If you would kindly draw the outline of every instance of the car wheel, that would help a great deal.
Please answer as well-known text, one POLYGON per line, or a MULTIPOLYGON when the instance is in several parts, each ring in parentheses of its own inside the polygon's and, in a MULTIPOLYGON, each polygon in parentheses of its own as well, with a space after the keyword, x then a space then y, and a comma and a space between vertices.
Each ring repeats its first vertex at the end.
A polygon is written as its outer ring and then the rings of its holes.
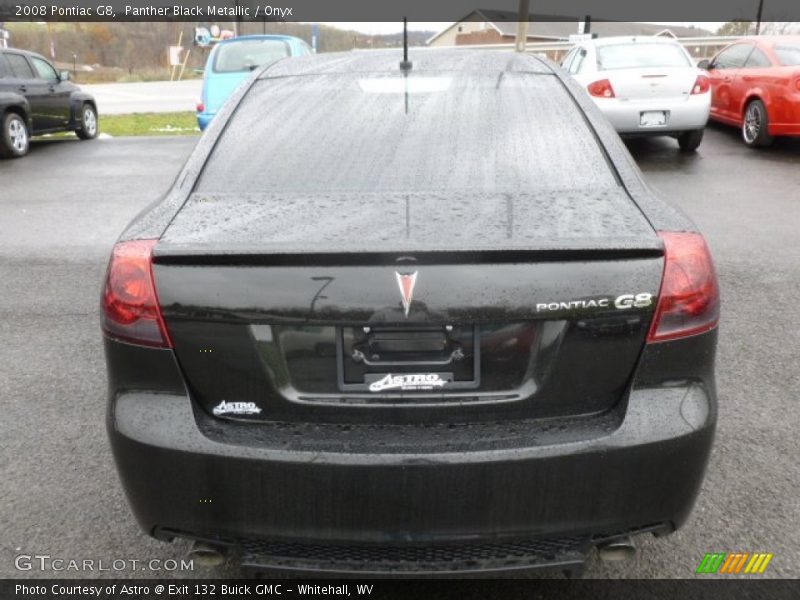
POLYGON ((98 119, 96 111, 91 104, 85 103, 82 108, 82 126, 76 130, 76 133, 79 138, 83 140, 88 140, 96 138, 98 133, 98 119))
POLYGON ((704 133, 703 128, 698 130, 687 131, 680 134, 677 139, 681 152, 693 152, 698 148, 702 141, 704 133))
POLYGON ((750 102, 746 107, 742 126, 742 138, 746 145, 750 147, 764 147, 770 145, 774 138, 768 132, 769 119, 767 111, 765 106, 761 100, 756 99, 750 102))
POLYGON ((2 131, 0 135, 0 156, 11 158, 15 158, 23 156, 28 152, 30 140, 27 126, 23 118, 15 113, 7 113, 2 120, 2 131))

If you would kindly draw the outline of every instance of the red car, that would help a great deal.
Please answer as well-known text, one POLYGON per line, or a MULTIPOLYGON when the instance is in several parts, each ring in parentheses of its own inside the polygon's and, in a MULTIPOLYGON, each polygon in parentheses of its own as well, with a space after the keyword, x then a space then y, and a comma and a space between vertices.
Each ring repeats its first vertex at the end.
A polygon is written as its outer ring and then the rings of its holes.
POLYGON ((722 50, 710 61, 701 61, 698 66, 708 70, 712 89, 710 118, 720 122, 741 127, 744 143, 752 147, 761 147, 769 145, 775 136, 800 136, 800 36, 760 36, 740 40, 722 50))

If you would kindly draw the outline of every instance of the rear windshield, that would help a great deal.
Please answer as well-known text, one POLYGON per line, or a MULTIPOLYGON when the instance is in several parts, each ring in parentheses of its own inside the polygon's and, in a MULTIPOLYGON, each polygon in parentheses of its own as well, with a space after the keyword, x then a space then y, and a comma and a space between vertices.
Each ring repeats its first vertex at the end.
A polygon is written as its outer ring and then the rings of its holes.
POLYGON ((774 52, 780 64, 784 66, 800 66, 800 45, 783 45, 774 47, 774 52))
POLYGON ((598 69, 603 70, 642 68, 688 67, 692 65, 682 48, 676 45, 661 43, 638 43, 617 44, 597 47, 597 57, 598 69))
POLYGON ((415 192, 438 191, 490 192, 612 188, 618 185, 580 110, 556 76, 524 73, 417 73, 404 78, 401 74, 333 74, 269 79, 256 82, 226 127, 206 165, 196 191, 209 193, 288 192, 415 192))
POLYGON ((242 40, 223 44, 218 47, 214 64, 214 71, 222 73, 249 71, 263 65, 286 57, 290 54, 288 44, 280 40, 242 40))

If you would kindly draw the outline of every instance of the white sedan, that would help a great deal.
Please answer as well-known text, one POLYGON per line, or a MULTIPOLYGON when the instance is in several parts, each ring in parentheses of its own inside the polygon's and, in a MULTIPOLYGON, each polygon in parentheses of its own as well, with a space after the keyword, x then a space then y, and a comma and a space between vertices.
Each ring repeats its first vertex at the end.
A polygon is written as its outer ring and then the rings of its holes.
POLYGON ((582 42, 572 49, 562 62, 562 66, 583 86, 620 135, 664 135, 676 137, 682 151, 693 151, 700 145, 709 115, 711 94, 709 76, 695 66, 688 52, 674 39, 662 37, 610 37, 582 42))

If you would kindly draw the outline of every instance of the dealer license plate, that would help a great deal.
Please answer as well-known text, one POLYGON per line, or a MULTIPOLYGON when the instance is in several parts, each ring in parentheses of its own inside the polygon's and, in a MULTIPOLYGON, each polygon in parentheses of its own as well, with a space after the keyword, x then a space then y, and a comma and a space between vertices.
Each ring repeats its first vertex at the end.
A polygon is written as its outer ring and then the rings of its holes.
POLYGON ((667 111, 645 111, 640 113, 640 127, 656 127, 666 125, 667 121, 667 111))

